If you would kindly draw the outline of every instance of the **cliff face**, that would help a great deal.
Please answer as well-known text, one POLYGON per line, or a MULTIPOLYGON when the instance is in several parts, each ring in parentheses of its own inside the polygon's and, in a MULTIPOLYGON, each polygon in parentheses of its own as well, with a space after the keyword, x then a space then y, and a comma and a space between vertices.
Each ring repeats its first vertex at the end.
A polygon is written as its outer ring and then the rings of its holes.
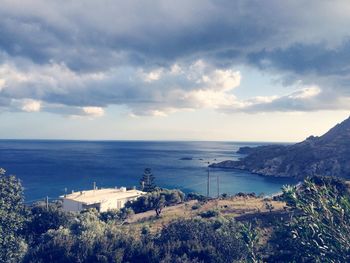
POLYGON ((248 147, 242 147, 237 153, 247 154, 247 156, 237 161, 226 161, 211 165, 211 167, 240 169, 263 175, 269 176, 288 177, 303 178, 307 176, 318 175, 323 175, 345 177, 350 177, 350 118, 334 127, 321 137, 317 137, 311 136, 304 141, 293 145, 271 145, 252 148, 248 147))

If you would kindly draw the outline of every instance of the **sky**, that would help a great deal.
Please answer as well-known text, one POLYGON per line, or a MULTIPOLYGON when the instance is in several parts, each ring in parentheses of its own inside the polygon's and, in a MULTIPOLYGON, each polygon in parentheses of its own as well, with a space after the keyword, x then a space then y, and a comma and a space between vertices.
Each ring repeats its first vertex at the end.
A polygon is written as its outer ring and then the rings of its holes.
POLYGON ((347 0, 295 0, 291 1, 267 0, 180 0, 176 1, 158 0, 149 1, 91 0, 0 0, 0 139, 70 139, 93 140, 173 140, 262 141, 290 142, 303 140, 310 135, 321 135, 334 125, 349 117, 350 103, 350 5, 347 0))

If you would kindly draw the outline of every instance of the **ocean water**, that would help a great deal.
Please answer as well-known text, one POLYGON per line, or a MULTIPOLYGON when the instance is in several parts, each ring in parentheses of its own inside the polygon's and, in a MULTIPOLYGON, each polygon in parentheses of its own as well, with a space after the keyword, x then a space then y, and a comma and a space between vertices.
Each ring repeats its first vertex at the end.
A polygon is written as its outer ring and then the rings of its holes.
MULTIPOLYGON (((9 174, 15 174, 22 182, 27 203, 42 199, 47 196, 53 199, 67 192, 91 189, 94 181, 100 187, 139 186, 139 181, 145 167, 151 168, 156 179, 155 183, 162 187, 180 189, 185 192, 197 192, 206 195, 207 183, 207 163, 217 162, 229 159, 235 159, 242 157, 235 152, 242 146, 257 146, 265 143, 210 142, 121 141, 67 141, 45 140, 0 140, 0 166, 6 169, 9 174)), ((289 179, 265 177, 238 170, 216 169, 210 168, 210 196, 217 196, 217 184, 219 180, 219 192, 231 194, 239 192, 251 192, 269 194, 278 192, 283 185, 295 183, 294 180, 289 179)))

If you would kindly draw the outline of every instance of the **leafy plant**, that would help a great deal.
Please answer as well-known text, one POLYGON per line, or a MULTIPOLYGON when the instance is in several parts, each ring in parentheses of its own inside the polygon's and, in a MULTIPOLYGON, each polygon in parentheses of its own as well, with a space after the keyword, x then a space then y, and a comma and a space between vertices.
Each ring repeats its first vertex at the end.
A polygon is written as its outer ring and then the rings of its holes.
POLYGON ((298 262, 350 262, 350 200, 346 185, 341 180, 327 177, 315 177, 306 179, 301 187, 292 187, 288 186, 283 188, 283 197, 292 212, 290 220, 281 226, 276 232, 275 241, 279 243, 276 249, 276 254, 274 258, 294 260, 298 262))
POLYGON ((265 207, 269 212, 273 212, 271 211, 274 209, 274 205, 273 207, 272 203, 268 202, 265 202, 265 207))
POLYGON ((260 262, 259 259, 257 252, 257 249, 260 236, 259 231, 250 223, 245 223, 247 224, 242 224, 240 232, 245 245, 247 250, 247 261, 250 262, 255 263, 260 262))

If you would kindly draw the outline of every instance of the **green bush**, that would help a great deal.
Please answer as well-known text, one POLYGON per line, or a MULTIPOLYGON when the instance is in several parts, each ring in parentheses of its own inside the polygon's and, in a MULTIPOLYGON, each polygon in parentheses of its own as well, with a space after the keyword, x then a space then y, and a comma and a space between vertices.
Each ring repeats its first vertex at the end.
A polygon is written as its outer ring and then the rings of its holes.
MULTIPOLYGON (((179 259, 184 257, 191 262, 231 262, 241 262, 246 257, 247 251, 240 234, 240 231, 236 224, 232 222, 224 222, 219 227, 213 222, 201 219, 195 219, 191 220, 178 220, 165 227, 161 232, 161 235, 154 241, 159 247, 159 253, 161 257, 166 257, 166 255, 170 255, 172 259, 176 258, 179 259)), ((166 262, 176 262, 175 260, 166 262)))
POLYGON ((30 212, 27 223, 25 226, 25 232, 27 241, 34 246, 38 242, 42 234, 46 233, 49 229, 54 229, 56 230, 61 227, 65 227, 69 225, 71 220, 74 218, 73 214, 68 213, 63 211, 59 202, 51 203, 50 202, 47 208, 44 202, 34 203, 30 208, 30 212))
POLYGON ((220 214, 219 213, 217 210, 209 210, 207 211, 201 212, 199 215, 203 218, 209 218, 216 217, 220 214))
POLYGON ((200 208, 201 206, 201 204, 197 203, 193 205, 192 205, 191 209, 194 210, 196 210, 200 208))
POLYGON ((127 202, 125 206, 127 208, 131 208, 135 213, 139 213, 151 210, 155 210, 158 217, 161 213, 163 208, 167 206, 175 205, 183 202, 185 197, 184 193, 179 190, 173 190, 163 189, 161 190, 157 190, 140 197, 136 200, 131 202, 127 202))
POLYGON ((187 201, 194 200, 198 200, 200 202, 205 202, 211 199, 212 198, 196 193, 189 193, 186 195, 186 199, 187 201))

